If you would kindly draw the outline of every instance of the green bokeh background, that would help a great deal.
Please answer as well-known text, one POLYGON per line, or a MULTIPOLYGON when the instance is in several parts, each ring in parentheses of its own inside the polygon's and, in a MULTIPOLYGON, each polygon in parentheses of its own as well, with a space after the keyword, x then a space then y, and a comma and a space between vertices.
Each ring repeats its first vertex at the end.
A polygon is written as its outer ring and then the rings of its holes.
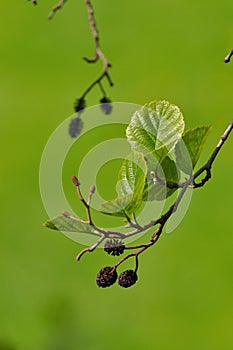
MULTIPOLYGON (((14 0, 0 3, 0 71, 1 129, 0 214, 1 218, 0 253, 0 350, 39 350, 82 349, 86 350, 131 349, 227 350, 232 348, 233 307, 232 300, 233 287, 232 272, 233 265, 232 206, 232 139, 225 145, 214 166, 212 180, 205 187, 195 192, 187 215, 175 232, 162 236, 158 245, 142 256, 137 285, 127 291, 116 286, 102 291, 95 284, 95 275, 100 268, 112 262, 102 251, 87 255, 77 264, 74 257, 83 248, 62 235, 45 229, 41 225, 47 217, 41 201, 38 180, 40 158, 47 140, 55 128, 73 112, 72 104, 101 68, 101 64, 92 67, 81 60, 83 55, 93 55, 93 46, 84 1, 69 1, 52 22, 45 18, 55 1, 40 1, 36 8, 26 1, 14 0)), ((104 51, 113 63, 112 75, 115 85, 109 96, 115 101, 143 104, 151 100, 165 98, 181 107, 188 128, 204 124, 213 124, 213 130, 202 159, 206 160, 233 114, 232 90, 233 64, 223 64, 223 58, 233 46, 233 0, 215 2, 208 0, 148 0, 133 2, 95 0, 94 5, 104 51)), ((96 104, 100 96, 98 91, 94 91, 89 97, 89 105, 96 104)))

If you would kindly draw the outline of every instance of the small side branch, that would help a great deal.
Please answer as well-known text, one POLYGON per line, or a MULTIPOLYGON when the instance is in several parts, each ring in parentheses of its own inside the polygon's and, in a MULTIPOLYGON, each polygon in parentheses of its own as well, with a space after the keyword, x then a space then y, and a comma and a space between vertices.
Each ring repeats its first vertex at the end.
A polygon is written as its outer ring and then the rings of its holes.
POLYGON ((101 83, 104 78, 107 77, 108 81, 110 86, 113 86, 113 83, 108 73, 107 73, 105 69, 98 78, 92 82, 89 86, 84 92, 80 99, 84 100, 86 96, 97 84, 100 88, 101 92, 102 92, 104 97, 106 97, 106 93, 101 83))
MULTIPOLYGON (((81 97, 77 101, 81 100, 85 101, 86 96, 95 86, 99 86, 99 88, 103 96, 106 100, 106 101, 111 102, 107 97, 107 95, 103 87, 102 82, 104 78, 106 78, 110 87, 113 86, 113 82, 111 78, 109 73, 109 69, 112 65, 103 52, 100 46, 100 40, 99 33, 96 22, 94 14, 94 10, 90 0, 85 0, 85 3, 87 7, 88 13, 88 18, 90 25, 91 32, 94 40, 95 46, 95 52, 93 57, 91 58, 83 57, 84 60, 88 63, 93 64, 91 63, 95 63, 100 59, 103 63, 103 68, 102 72, 96 80, 94 80, 84 92, 81 97)), ((79 105, 77 109, 76 107, 76 111, 79 112, 79 105)))
POLYGON ((193 187, 196 188, 204 186, 204 185, 211 177, 211 169, 214 162, 220 150, 229 136, 233 128, 233 119, 229 124, 225 131, 221 137, 216 147, 211 156, 205 165, 200 168, 193 176, 193 187), (206 176, 198 183, 195 182, 195 179, 199 177, 203 172, 206 172, 206 176))
POLYGON ((68 0, 62 0, 55 6, 54 6, 48 16, 48 19, 52 19, 58 10, 62 9, 62 8, 67 1, 68 0))
POLYGON ((88 224, 93 226, 90 209, 90 203, 93 193, 94 195, 95 190, 95 186, 91 186, 89 194, 88 201, 86 201, 82 195, 80 187, 80 183, 78 179, 74 176, 72 176, 72 180, 74 184, 76 187, 77 193, 80 200, 84 205, 86 209, 88 221, 87 222, 88 224))
MULTIPOLYGON (((96 86, 98 86, 101 92, 102 96, 99 101, 101 109, 106 115, 110 114, 112 110, 111 100, 108 96, 102 84, 103 80, 106 79, 110 87, 114 85, 109 73, 109 69, 112 65, 103 52, 100 46, 100 42, 99 33, 96 22, 94 14, 94 10, 92 5, 91 0, 84 0, 87 7, 88 15, 88 19, 95 46, 95 52, 92 58, 83 57, 87 63, 96 63, 100 59, 103 63, 103 68, 101 73, 86 89, 80 98, 76 99, 74 105, 74 109, 78 114, 78 118, 80 122, 79 116, 86 107, 86 102, 85 98, 92 89, 96 86)), ((52 9, 48 15, 48 19, 52 19, 59 9, 60 11, 68 0, 60 0, 52 9)), ((72 129, 70 125, 69 133, 71 137, 76 137, 77 133, 76 128, 74 131, 74 120, 71 121, 72 129)), ((27 0, 36 5, 38 0, 27 0)))
POLYGON ((106 57, 100 47, 100 41, 99 34, 95 20, 93 7, 90 0, 85 0, 85 2, 87 6, 88 14, 89 16, 88 17, 92 34, 94 39, 95 45, 95 54, 93 58, 89 59, 86 57, 84 57, 84 60, 89 63, 95 63, 98 59, 99 57, 103 62, 103 72, 107 73, 108 68, 111 67, 111 64, 106 57))
POLYGON ((116 268, 127 260, 131 257, 135 257, 136 259, 136 266, 135 271, 137 271, 138 267, 138 256, 141 254, 150 247, 154 245, 158 240, 162 232, 163 226, 164 225, 160 225, 157 230, 153 234, 149 243, 133 247, 128 247, 127 249, 140 249, 133 253, 131 253, 129 254, 124 257, 117 263, 113 266, 116 268))
POLYGON ((79 261, 83 255, 87 252, 92 252, 102 243, 105 238, 105 235, 102 235, 96 243, 90 247, 88 247, 84 249, 77 255, 76 260, 79 261))

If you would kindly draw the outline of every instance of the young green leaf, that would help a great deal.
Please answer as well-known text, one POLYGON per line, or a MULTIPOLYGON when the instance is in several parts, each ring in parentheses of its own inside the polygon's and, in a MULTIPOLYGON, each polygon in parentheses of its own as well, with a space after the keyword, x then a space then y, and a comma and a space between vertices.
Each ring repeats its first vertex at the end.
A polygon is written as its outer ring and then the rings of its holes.
POLYGON ((100 211, 105 214, 120 217, 125 217, 127 212, 127 215, 133 212, 134 212, 133 207, 131 204, 131 203, 133 196, 134 195, 130 194, 122 197, 117 197, 116 199, 105 202, 101 204, 100 211))
POLYGON ((52 219, 47 220, 44 224, 44 226, 49 228, 55 230, 70 232, 76 232, 89 233, 91 234, 95 232, 94 228, 90 225, 86 223, 79 222, 72 218, 68 217, 64 215, 60 215, 52 219))
POLYGON ((203 126, 192 129, 187 130, 184 134, 182 138, 176 145, 175 150, 177 162, 178 167, 185 173, 190 175, 197 162, 200 157, 201 153, 203 150, 210 132, 211 130, 211 126, 203 126))
POLYGON ((106 213, 110 215, 121 216, 130 215, 136 211, 140 206, 142 202, 142 197, 146 179, 147 169, 147 165, 145 160, 143 154, 135 151, 134 151, 126 161, 125 159, 119 172, 118 179, 117 188, 118 198, 112 201, 109 201, 101 205, 101 211, 106 213))
POLYGON ((184 121, 182 113, 178 107, 166 101, 157 101, 147 104, 138 111, 135 112, 126 130, 126 136, 132 148, 145 154, 149 152, 158 151, 163 147, 163 155, 166 156, 167 153, 172 150, 177 142, 182 136, 184 129, 184 121), (165 147, 166 152, 164 152, 165 147))
POLYGON ((164 181, 166 181, 170 183, 176 183, 176 185, 179 181, 180 170, 176 167, 176 163, 171 159, 167 155, 161 163, 161 166, 157 166, 156 176, 164 181))
POLYGON ((147 172, 147 166, 146 162, 142 153, 134 151, 127 159, 125 159, 119 172, 118 177, 117 192, 119 196, 124 196, 130 194, 141 194, 143 190, 145 180, 147 172))

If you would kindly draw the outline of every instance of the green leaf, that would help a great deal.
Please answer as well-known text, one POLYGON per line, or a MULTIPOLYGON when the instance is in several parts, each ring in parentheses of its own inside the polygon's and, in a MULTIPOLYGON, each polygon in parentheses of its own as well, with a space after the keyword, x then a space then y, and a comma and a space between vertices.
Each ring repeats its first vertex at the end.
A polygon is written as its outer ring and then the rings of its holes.
POLYGON ((101 212, 105 214, 110 215, 121 217, 125 217, 126 212, 129 207, 129 212, 132 206, 130 204, 132 200, 133 196, 132 194, 121 197, 117 197, 116 199, 102 203, 100 209, 101 212))
POLYGON ((90 225, 86 223, 79 222, 74 219, 67 216, 61 215, 58 216, 52 219, 47 220, 44 224, 44 226, 54 230, 64 231, 71 232, 93 233, 95 232, 94 228, 90 225))
POLYGON ((134 151, 123 163, 119 173, 117 187, 118 198, 112 201, 109 201, 101 205, 101 211, 106 213, 110 215, 121 216, 130 215, 136 211, 140 206, 142 202, 142 197, 146 179, 147 171, 147 165, 143 155, 144 154, 134 151))
POLYGON ((173 194, 178 188, 170 188, 166 186, 167 183, 172 184, 179 184, 180 172, 178 167, 177 169, 176 163, 168 156, 166 156, 160 165, 159 162, 156 167, 149 163, 148 166, 149 171, 148 172, 147 181, 144 188, 143 200, 148 201, 159 200, 163 200, 167 198, 173 194), (151 175, 154 174, 155 181, 151 175))
POLYGON ((52 220, 48 219, 50 220, 48 220, 42 225, 44 226, 51 229, 55 230, 59 230, 54 224, 52 220))
POLYGON ((119 196, 124 196, 130 194, 138 194, 142 193, 146 176, 147 170, 147 166, 146 162, 142 153, 134 151, 127 159, 125 159, 119 172, 117 188, 117 192, 119 196))
POLYGON ((161 162, 160 167, 158 164, 156 171, 156 175, 158 178, 170 183, 176 183, 176 185, 179 181, 180 173, 179 168, 177 168, 176 163, 168 156, 164 158, 165 159, 161 162))
POLYGON ((153 183, 152 179, 148 178, 145 185, 144 189, 143 198, 144 201, 153 201, 155 200, 160 201, 164 200, 168 197, 167 190, 166 186, 164 186, 157 182, 155 183, 153 183))
POLYGON ((184 134, 182 138, 176 145, 175 150, 177 162, 178 167, 184 172, 189 175, 192 173, 193 169, 198 161, 206 143, 208 137, 211 130, 211 126, 203 126, 192 129, 187 130, 184 134))
POLYGON ((184 121, 182 113, 178 107, 166 101, 155 101, 146 105, 139 110, 135 112, 126 130, 126 136, 132 148, 145 154, 155 151, 159 153, 160 149, 163 148, 163 156, 166 156, 167 153, 172 150, 177 142, 182 136, 184 129, 184 121))

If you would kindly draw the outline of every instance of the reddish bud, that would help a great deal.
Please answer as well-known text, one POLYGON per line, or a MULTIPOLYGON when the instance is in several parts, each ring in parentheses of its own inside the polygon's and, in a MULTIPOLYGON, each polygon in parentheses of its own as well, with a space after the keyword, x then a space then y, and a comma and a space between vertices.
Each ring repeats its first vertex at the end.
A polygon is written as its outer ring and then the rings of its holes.
POLYGON ((80 184, 80 183, 77 178, 76 176, 72 176, 71 178, 73 183, 74 183, 75 186, 79 186, 80 184))

